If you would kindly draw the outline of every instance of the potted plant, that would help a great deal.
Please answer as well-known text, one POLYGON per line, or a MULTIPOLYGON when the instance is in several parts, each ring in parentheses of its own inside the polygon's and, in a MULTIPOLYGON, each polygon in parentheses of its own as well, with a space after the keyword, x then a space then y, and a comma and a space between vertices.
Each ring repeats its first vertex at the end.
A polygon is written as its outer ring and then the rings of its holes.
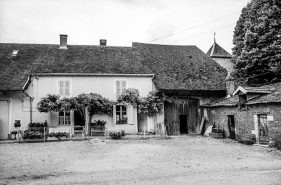
POLYGON ((11 131, 11 139, 13 140, 17 139, 16 138, 17 131, 11 131))
POLYGON ((126 134, 125 135, 125 130, 121 130, 121 136, 125 136, 126 134))

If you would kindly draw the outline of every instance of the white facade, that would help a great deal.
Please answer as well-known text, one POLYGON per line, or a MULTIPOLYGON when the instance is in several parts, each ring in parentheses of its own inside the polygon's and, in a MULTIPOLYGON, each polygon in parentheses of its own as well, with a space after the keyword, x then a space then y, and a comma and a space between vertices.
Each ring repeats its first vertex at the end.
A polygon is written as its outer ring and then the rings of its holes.
MULTIPOLYGON (((139 90, 139 94, 143 97, 147 96, 150 91, 156 90, 155 86, 152 81, 153 75, 96 75, 90 76, 69 75, 52 75, 48 76, 40 74, 31 77, 31 82, 25 92, 33 98, 32 105, 32 115, 30 113, 30 98, 25 95, 22 91, 7 91, 4 95, 0 94, 0 108, 7 111, 5 112, 1 111, 0 119, 8 119, 8 124, 5 133, 2 134, 1 138, 5 140, 7 133, 13 130, 24 130, 28 129, 28 125, 30 122, 30 117, 32 116, 32 122, 44 122, 46 119, 49 125, 53 127, 70 127, 75 125, 74 111, 70 113, 70 125, 59 125, 59 113, 55 112, 47 113, 40 113, 37 109, 37 104, 42 98, 47 96, 47 94, 62 94, 62 96, 73 97, 77 96, 82 93, 96 93, 115 102, 117 95, 116 81, 126 81, 126 88, 134 88, 139 90), (15 120, 20 120, 21 124, 21 128, 15 128, 14 125, 15 120), (67 81, 67 83, 62 83, 62 81, 67 81), (64 89, 60 91, 63 86, 64 89)), ((114 107, 113 116, 103 115, 93 115, 91 122, 95 120, 103 120, 107 122, 105 126, 107 130, 125 130, 126 133, 134 133, 138 132, 138 118, 137 107, 130 105, 125 106, 128 119, 128 124, 116 124, 116 107, 114 107)), ((149 116, 146 120, 146 127, 150 127, 148 131, 153 131, 153 122, 149 116)), ((158 120, 156 121, 164 123, 164 116, 160 116, 162 120, 158 120)))

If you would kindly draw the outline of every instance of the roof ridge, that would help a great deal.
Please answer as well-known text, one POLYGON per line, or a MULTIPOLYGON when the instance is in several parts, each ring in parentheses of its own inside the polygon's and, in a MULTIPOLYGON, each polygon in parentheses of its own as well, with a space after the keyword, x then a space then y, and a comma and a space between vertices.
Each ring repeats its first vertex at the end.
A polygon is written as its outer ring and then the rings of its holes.
POLYGON ((157 44, 147 43, 135 42, 131 42, 134 44, 132 45, 137 44, 149 45, 164 46, 168 46, 175 47, 173 46, 180 47, 198 47, 195 45, 176 45, 162 44, 157 44))

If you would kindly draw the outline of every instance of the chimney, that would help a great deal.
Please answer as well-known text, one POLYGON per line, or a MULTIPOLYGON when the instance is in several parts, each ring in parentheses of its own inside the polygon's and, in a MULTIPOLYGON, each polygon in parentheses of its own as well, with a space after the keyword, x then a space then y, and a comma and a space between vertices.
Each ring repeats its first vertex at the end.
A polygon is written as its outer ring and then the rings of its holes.
POLYGON ((107 40, 105 39, 100 39, 100 46, 106 46, 107 42, 107 40))
POLYGON ((68 36, 64 34, 60 34, 60 48, 58 49, 67 49, 67 38, 68 36))
POLYGON ((225 80, 226 81, 225 84, 226 82, 227 97, 229 97, 233 96, 233 92, 234 93, 236 89, 235 85, 235 81, 234 77, 231 76, 230 71, 228 68, 228 74, 225 80))

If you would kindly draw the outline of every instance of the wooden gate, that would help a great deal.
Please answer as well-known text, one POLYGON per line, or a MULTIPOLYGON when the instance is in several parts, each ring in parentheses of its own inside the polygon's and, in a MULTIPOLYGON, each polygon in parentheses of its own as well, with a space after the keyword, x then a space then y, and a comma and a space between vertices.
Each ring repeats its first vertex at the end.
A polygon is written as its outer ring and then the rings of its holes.
POLYGON ((268 128, 267 115, 265 114, 261 114, 259 115, 258 116, 259 135, 259 140, 260 144, 265 144, 269 142, 269 133, 268 128))
POLYGON ((197 133, 198 131, 199 126, 198 121, 198 112, 199 100, 190 98, 176 98, 173 102, 164 104, 165 116, 165 123, 167 127, 167 131, 169 135, 177 135, 185 133, 197 133))

